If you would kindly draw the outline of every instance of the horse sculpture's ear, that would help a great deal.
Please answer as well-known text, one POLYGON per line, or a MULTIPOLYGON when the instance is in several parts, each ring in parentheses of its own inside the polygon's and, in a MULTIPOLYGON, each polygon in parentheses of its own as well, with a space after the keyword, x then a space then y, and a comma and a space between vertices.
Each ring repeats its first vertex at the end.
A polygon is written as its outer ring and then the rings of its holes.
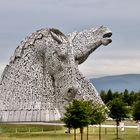
POLYGON ((65 36, 60 30, 53 28, 51 28, 50 31, 56 34, 56 35, 65 36))
POLYGON ((78 33, 76 32, 72 32, 74 33, 70 34, 68 39, 71 44, 72 42, 75 38, 78 33))
POLYGON ((62 42, 67 40, 67 38, 61 31, 57 29, 51 28, 50 30, 49 28, 50 33, 52 37, 52 38, 58 42, 58 44, 62 44, 62 42))

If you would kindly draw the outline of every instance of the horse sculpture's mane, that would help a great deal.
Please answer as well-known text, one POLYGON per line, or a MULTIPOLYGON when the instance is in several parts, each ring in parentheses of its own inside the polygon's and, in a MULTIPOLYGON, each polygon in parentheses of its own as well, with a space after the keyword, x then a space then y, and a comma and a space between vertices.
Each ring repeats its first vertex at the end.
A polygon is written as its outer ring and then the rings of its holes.
MULTIPOLYGON (((55 41, 59 44, 63 43, 62 42, 59 38, 58 40, 58 35, 61 38, 66 38, 66 36, 59 30, 55 28, 51 28, 49 29, 47 28, 43 29, 45 28, 38 30, 25 38, 25 39, 21 41, 17 48, 15 50, 14 54, 11 56, 9 64, 14 63, 16 59, 20 59, 24 53, 24 50, 28 49, 30 47, 34 47, 34 45, 37 40, 41 40, 43 37, 48 38, 46 37, 51 37, 53 42, 53 40, 55 41)), ((1 76, 0 81, 0 86, 2 83, 2 81, 5 74, 8 71, 9 65, 6 65, 6 66, 1 76)))
POLYGON ((42 29, 38 30, 25 38, 25 40, 21 41, 20 45, 15 49, 14 55, 10 58, 10 62, 15 62, 13 61, 17 58, 21 58, 22 55, 24 50, 27 49, 28 49, 29 46, 34 46, 34 44, 36 40, 41 40, 43 37, 47 37, 45 38, 49 37, 50 34, 53 40, 54 38, 55 42, 56 40, 58 44, 62 44, 62 41, 58 39, 58 35, 60 37, 66 38, 66 37, 60 30, 53 28, 49 28, 51 29, 45 28, 47 29, 42 29), (57 39, 56 37, 57 35, 57 39))

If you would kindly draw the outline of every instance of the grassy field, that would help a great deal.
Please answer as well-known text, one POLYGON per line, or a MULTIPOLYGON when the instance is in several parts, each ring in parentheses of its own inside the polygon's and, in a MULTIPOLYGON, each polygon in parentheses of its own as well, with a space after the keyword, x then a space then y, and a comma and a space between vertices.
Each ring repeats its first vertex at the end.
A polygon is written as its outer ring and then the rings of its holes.
MULTIPOLYGON (((61 126, 57 126, 33 125, 9 125, 1 124, 0 127, 0 140, 73 140, 73 131, 72 129, 71 134, 66 134, 65 132, 65 128, 61 126)), ((140 140, 140 136, 136 128, 128 128, 123 132, 119 132, 119 134, 120 140, 140 140)), ((102 140, 113 140, 117 137, 116 136, 115 128, 102 128, 102 140)), ((89 140, 98 140, 98 127, 89 126, 89 140)), ((84 140, 87 140, 87 136, 86 127, 84 130, 84 140)), ((77 129, 77 140, 80 140, 80 136, 79 129, 77 129)))

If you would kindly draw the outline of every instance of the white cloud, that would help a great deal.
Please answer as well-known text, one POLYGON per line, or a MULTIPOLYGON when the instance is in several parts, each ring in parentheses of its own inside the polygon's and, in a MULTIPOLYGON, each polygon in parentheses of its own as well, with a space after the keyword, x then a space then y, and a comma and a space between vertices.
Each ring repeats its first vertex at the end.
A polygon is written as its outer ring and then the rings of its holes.
POLYGON ((140 56, 140 50, 133 50, 129 51, 125 50, 112 52, 107 53, 104 51, 100 50, 96 52, 95 52, 88 58, 86 62, 79 66, 80 70, 85 76, 90 77, 106 75, 122 74, 129 73, 140 73, 140 62, 139 64, 140 56))

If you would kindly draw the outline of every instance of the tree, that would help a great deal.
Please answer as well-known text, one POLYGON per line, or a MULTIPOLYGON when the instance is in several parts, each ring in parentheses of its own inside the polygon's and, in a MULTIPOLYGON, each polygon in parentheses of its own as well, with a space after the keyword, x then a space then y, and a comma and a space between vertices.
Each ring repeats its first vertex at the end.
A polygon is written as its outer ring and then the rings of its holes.
POLYGON ((135 94, 137 94, 133 91, 131 91, 130 94, 130 106, 133 106, 133 102, 134 103, 136 99, 135 98, 135 94))
POLYGON ((122 102, 124 101, 120 100, 122 99, 116 98, 114 99, 108 103, 109 111, 110 109, 109 116, 114 119, 115 119, 116 123, 116 130, 117 134, 116 132, 117 140, 119 138, 118 135, 118 130, 119 122, 125 118, 129 117, 128 116, 128 109, 125 103, 122 102))
POLYGON ((134 104, 133 109, 133 111, 132 116, 133 114, 133 119, 137 121, 140 121, 140 101, 138 101, 134 104))
POLYGON ((104 103, 106 104, 107 103, 106 100, 106 96, 107 96, 105 91, 102 90, 100 93, 100 96, 104 103))
POLYGON ((66 107, 65 108, 66 112, 64 114, 64 118, 63 116, 62 121, 66 124, 65 126, 69 128, 74 128, 74 140, 76 140, 76 129, 79 128, 80 128, 81 136, 81 140, 83 139, 83 127, 84 127, 90 124, 91 120, 90 121, 92 106, 91 102, 82 100, 74 100, 66 107))
POLYGON ((125 104, 126 102, 129 107, 130 105, 130 101, 131 103, 130 96, 129 92, 126 88, 123 94, 123 100, 125 104))
POLYGON ((118 98, 122 99, 122 94, 120 94, 117 90, 114 94, 113 92, 113 100, 114 98, 118 98))
POLYGON ((113 98, 113 94, 111 90, 112 89, 109 89, 106 96, 106 103, 112 100, 113 98))
POLYGON ((105 121, 107 116, 108 110, 106 106, 102 105, 96 105, 98 106, 93 106, 91 118, 91 124, 99 124, 99 140, 101 140, 101 123, 105 121))

